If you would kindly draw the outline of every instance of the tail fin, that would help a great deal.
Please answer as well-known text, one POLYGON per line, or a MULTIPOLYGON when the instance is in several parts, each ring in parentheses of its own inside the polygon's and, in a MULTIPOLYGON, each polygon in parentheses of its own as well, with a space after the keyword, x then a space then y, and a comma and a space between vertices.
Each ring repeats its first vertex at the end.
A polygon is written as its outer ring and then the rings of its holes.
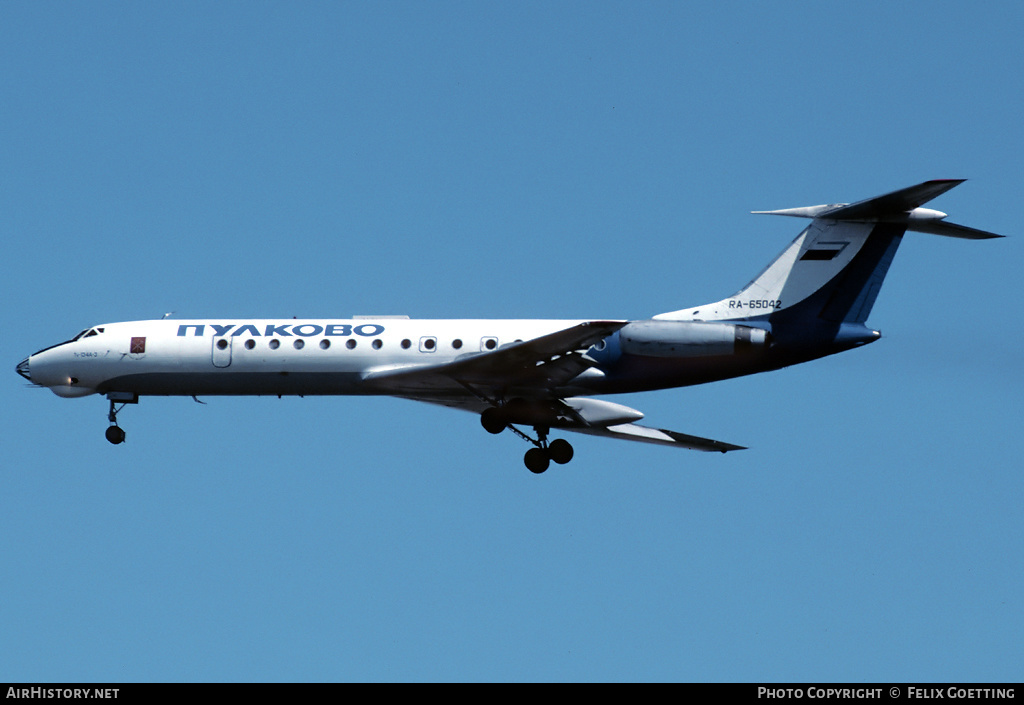
POLYGON ((804 320, 832 324, 863 324, 868 317, 904 233, 908 230, 968 239, 988 239, 1002 236, 943 221, 945 213, 920 207, 925 203, 960 184, 964 180, 934 180, 853 204, 834 204, 756 213, 811 218, 812 222, 785 251, 740 292, 719 302, 657 315, 654 319, 675 320, 751 320, 776 321, 783 311, 787 319, 795 315, 804 320))

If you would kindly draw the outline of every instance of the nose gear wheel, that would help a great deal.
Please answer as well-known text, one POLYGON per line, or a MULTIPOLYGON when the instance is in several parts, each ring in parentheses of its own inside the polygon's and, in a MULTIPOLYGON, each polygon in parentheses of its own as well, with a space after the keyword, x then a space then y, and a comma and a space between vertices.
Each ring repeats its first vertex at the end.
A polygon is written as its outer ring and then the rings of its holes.
POLYGON ((116 425, 112 425, 107 428, 105 435, 106 439, 111 443, 116 445, 125 441, 125 431, 116 425))

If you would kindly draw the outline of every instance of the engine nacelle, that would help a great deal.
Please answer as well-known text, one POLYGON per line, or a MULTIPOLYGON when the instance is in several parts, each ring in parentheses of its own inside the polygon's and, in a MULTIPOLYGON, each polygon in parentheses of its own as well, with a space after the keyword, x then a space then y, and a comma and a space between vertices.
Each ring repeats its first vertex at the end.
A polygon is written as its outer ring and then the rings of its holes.
POLYGON ((771 345, 771 333, 759 328, 729 323, 685 321, 647 320, 631 322, 619 331, 621 349, 626 353, 645 356, 681 358, 747 354, 766 349, 771 345))

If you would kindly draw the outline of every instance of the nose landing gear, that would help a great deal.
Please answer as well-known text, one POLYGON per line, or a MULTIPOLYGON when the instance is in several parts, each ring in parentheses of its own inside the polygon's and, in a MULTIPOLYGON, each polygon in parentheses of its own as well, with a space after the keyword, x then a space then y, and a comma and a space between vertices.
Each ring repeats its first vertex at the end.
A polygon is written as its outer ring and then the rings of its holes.
POLYGON ((125 405, 138 403, 138 396, 133 394, 115 393, 108 393, 107 397, 110 402, 108 417, 110 425, 105 432, 105 437, 110 443, 115 445, 123 443, 126 435, 124 430, 117 425, 117 415, 125 405), (117 406, 117 402, 120 402, 120 406, 117 406))

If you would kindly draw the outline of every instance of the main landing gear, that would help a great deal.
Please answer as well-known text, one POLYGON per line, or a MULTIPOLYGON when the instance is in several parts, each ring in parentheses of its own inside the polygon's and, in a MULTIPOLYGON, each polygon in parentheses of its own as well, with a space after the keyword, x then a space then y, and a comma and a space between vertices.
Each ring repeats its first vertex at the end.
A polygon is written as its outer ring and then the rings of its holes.
POLYGON ((538 433, 538 441, 526 438, 537 446, 527 451, 524 457, 524 463, 531 472, 538 474, 545 472, 548 468, 551 461, 557 464, 567 464, 573 457, 574 451, 570 443, 562 439, 556 439, 548 443, 543 429, 539 427, 535 429, 538 433))
POLYGON ((549 467, 551 462, 558 464, 565 464, 571 461, 574 455, 574 450, 570 443, 562 439, 556 439, 549 442, 547 438, 550 428, 546 426, 533 426, 537 435, 536 439, 530 437, 511 424, 503 420, 498 409, 493 407, 484 411, 481 415, 481 423, 488 432, 494 434, 500 433, 507 428, 524 440, 536 446, 526 452, 524 459, 525 466, 532 472, 538 474, 545 472, 549 467))

